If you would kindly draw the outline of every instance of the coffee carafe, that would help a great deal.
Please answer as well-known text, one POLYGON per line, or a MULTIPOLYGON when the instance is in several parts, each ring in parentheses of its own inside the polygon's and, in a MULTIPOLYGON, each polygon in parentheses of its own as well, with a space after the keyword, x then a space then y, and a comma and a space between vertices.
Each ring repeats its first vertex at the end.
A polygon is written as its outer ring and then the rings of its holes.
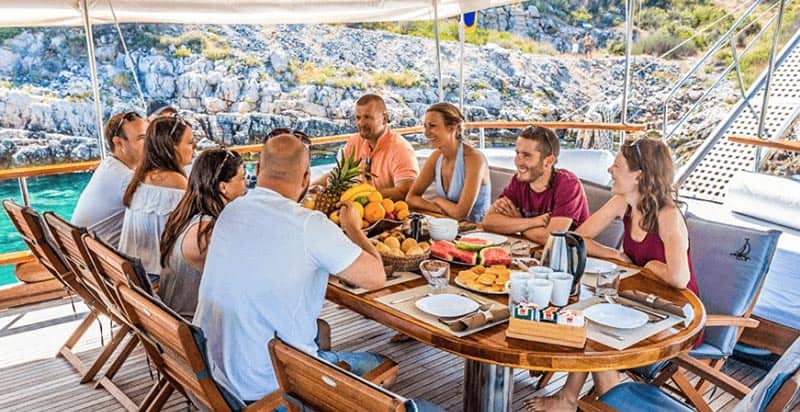
POLYGON ((570 295, 573 296, 577 294, 579 290, 580 281, 585 268, 587 255, 585 245, 581 236, 574 232, 564 231, 553 231, 550 235, 542 254, 542 265, 551 267, 554 271, 570 273, 573 277, 573 281, 570 295))

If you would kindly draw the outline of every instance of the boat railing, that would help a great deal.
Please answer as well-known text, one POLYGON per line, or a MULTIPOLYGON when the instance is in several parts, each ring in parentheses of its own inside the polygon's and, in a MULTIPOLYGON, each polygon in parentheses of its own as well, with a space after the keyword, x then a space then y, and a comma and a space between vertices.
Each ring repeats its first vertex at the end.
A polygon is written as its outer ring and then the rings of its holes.
MULTIPOLYGON (((479 129, 479 148, 485 148, 485 137, 484 130, 489 129, 521 129, 531 125, 545 127, 557 130, 586 130, 630 133, 644 131, 647 126, 643 124, 604 123, 594 122, 525 121, 484 121, 465 123, 465 130, 479 129)), ((47 165, 23 167, 0 170, 0 180, 17 179, 24 204, 30 206, 30 195, 27 188, 27 182, 28 178, 94 170, 99 164, 99 160, 47 165)), ((0 254, 0 266, 22 263, 33 260, 33 256, 27 250, 10 252, 0 254)), ((312 145, 320 145, 346 142, 353 134, 336 135, 311 138, 312 145)), ((232 146, 228 149, 243 153, 255 153, 261 150, 262 144, 232 146)), ((392 129, 397 133, 403 135, 421 133, 424 128, 419 126, 392 129)))
POLYGON ((664 100, 663 107, 663 138, 667 139, 677 132, 689 119, 717 86, 726 78, 731 71, 735 69, 739 91, 743 99, 757 119, 759 117, 748 100, 753 95, 752 90, 760 86, 760 82, 754 82, 749 93, 745 89, 740 62, 741 57, 748 53, 773 24, 780 21, 782 13, 782 7, 778 10, 744 48, 740 53, 736 48, 736 39, 745 33, 765 16, 773 12, 775 8, 781 6, 780 2, 774 4, 744 24, 762 2, 761 0, 756 0, 733 24, 726 33, 720 36, 714 44, 709 48, 705 54, 696 61, 689 71, 684 74, 672 87, 664 100), (670 129, 669 110, 670 104, 679 90, 686 85, 709 60, 726 45, 730 47, 732 62, 719 74, 715 80, 695 102, 683 114, 670 129))

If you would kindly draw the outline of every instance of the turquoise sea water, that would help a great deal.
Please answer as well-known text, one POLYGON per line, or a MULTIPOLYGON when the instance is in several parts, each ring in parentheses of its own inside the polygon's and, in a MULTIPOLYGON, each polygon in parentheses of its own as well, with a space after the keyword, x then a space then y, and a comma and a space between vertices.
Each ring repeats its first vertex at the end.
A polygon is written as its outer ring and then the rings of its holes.
MULTIPOLYGON (((71 173, 61 175, 37 177, 28 179, 28 186, 32 207, 39 211, 53 211, 69 219, 72 213, 76 202, 81 192, 88 182, 90 177, 90 173, 71 173)), ((0 253, 26 250, 26 246, 11 223, 7 215, 4 211, 0 216, 0 253)), ((22 197, 20 193, 17 179, 0 180, 0 199, 13 199, 22 204, 22 197)), ((17 281, 13 274, 13 266, 2 266, 0 270, 0 286, 12 283, 17 281)))

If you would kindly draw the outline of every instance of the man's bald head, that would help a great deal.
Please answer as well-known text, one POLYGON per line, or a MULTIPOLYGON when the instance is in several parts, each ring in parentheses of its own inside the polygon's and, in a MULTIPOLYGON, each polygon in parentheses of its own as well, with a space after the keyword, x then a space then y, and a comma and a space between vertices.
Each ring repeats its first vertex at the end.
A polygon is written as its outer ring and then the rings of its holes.
POLYGON ((309 157, 308 147, 297 138, 290 134, 281 134, 266 141, 262 149, 259 160, 260 164, 259 180, 265 179, 283 181, 291 183, 301 184, 305 174, 308 170, 310 158, 309 157))

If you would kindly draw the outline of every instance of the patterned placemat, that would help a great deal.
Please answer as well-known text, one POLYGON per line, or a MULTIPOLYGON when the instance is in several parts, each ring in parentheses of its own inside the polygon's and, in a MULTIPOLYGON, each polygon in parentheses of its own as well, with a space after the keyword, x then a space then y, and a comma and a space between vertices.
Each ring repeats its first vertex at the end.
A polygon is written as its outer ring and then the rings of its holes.
MULTIPOLYGON (((454 331, 440 321, 438 317, 424 312, 418 309, 415 304, 417 300, 426 297, 431 292, 427 284, 419 287, 406 290, 392 294, 379 297, 376 300, 399 311, 411 316, 419 320, 453 335, 460 337, 467 336, 471 334, 494 326, 508 321, 506 319, 496 321, 474 328, 459 332, 454 331)), ((480 301, 490 301, 490 299, 470 292, 464 289, 453 286, 449 286, 443 293, 461 294, 465 294, 471 298, 480 301)), ((499 303, 494 303, 494 307, 505 306, 499 303)))
MULTIPOLYGON (((394 273, 383 286, 387 287, 420 278, 421 275, 410 272, 402 272, 399 271, 394 273)), ((338 287, 356 295, 360 295, 371 291, 366 289, 349 285, 344 282, 339 278, 335 276, 330 276, 328 282, 332 286, 338 287)))
MULTIPOLYGON (((588 320, 587 338, 618 350, 623 350, 640 342, 643 340, 683 322, 685 319, 671 314, 663 313, 670 316, 666 319, 648 323, 641 327, 633 329, 621 329, 604 326, 588 320)), ((568 306, 569 309, 583 310, 595 304, 606 302, 598 297, 592 297, 568 306)))

